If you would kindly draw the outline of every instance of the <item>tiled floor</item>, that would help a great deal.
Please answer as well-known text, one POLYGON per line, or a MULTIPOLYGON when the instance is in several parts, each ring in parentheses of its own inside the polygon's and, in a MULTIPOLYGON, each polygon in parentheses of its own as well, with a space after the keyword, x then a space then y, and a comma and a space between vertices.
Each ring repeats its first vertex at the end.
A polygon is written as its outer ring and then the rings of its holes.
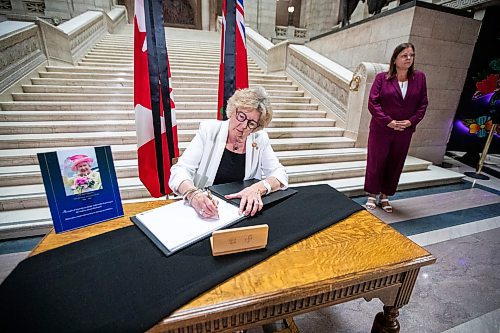
MULTIPOLYGON (((422 268, 409 304, 402 308, 399 319, 401 326, 401 332, 490 333, 500 333, 500 241, 500 180, 495 178, 485 181, 475 181, 467 177, 465 182, 461 184, 400 192, 391 199, 395 212, 390 215, 377 208, 373 213, 419 244, 426 247, 437 259, 437 264, 422 268)), ((375 314, 382 310, 382 304, 377 298, 369 302, 358 300, 294 317, 301 332, 321 333, 358 332, 369 332, 375 314)), ((26 257, 30 248, 38 239, 28 239, 13 245, 0 243, 0 282, 4 279, 20 260, 26 257)), ((449 159, 454 171, 462 172, 472 170, 449 159)), ((263 328, 253 328, 249 333, 261 333, 263 328)), ((366 198, 354 198, 356 202, 364 203, 366 198)))

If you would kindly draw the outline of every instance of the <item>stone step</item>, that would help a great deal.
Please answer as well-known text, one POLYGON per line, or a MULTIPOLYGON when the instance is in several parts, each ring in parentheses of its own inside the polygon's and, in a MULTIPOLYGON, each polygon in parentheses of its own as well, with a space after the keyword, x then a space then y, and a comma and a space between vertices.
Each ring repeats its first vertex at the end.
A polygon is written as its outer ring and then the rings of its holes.
POLYGON ((103 56, 99 57, 95 56, 84 56, 79 63, 92 62, 98 62, 103 64, 106 63, 116 64, 133 65, 133 57, 109 57, 103 56))
MULTIPOLYGON (((39 235, 45 235, 52 227, 51 217, 48 207, 39 208, 25 209, 6 211, 0 211, 0 239, 23 237, 39 235)), ((445 169, 433 166, 430 166, 427 170, 408 172, 404 172, 401 176, 398 188, 400 190, 449 184, 460 182, 464 175, 445 169)), ((352 178, 338 179, 327 181, 300 183, 292 183, 291 186, 297 187, 315 184, 327 184, 333 187, 347 195, 360 195, 364 193, 363 187, 364 181, 364 177, 354 177, 352 178)))
MULTIPOLYGON (((196 65, 178 65, 174 64, 170 66, 172 75, 176 75, 180 71, 202 71, 205 73, 218 73, 219 71, 218 66, 214 66, 202 64, 196 65)), ((80 61, 77 68, 81 67, 84 68, 90 67, 97 68, 115 68, 119 71, 123 71, 133 69, 133 63, 126 64, 116 63, 93 62, 87 61, 80 61)), ((248 70, 249 75, 263 73, 263 71, 256 67, 249 67, 248 70)))
MULTIPOLYGON (((82 62, 87 62, 114 63, 133 64, 134 55, 126 56, 124 55, 120 56, 109 54, 91 54, 86 55, 82 60, 82 62)), ((203 67, 219 69, 220 63, 220 59, 205 59, 201 62, 200 59, 187 59, 182 57, 178 59, 170 58, 170 66, 186 66, 203 67)), ((248 63, 248 68, 257 69, 261 69, 258 65, 254 63, 248 63)))
MULTIPOLYGON (((132 62, 134 58, 133 53, 127 54, 117 54, 113 52, 101 52, 91 51, 82 58, 83 59, 111 60, 128 60, 132 62)), ((208 58, 200 59, 200 57, 194 58, 189 58, 185 56, 173 57, 169 54, 169 59, 171 64, 178 64, 182 63, 187 64, 198 64, 203 63, 220 65, 220 57, 215 58, 213 57, 208 58)), ((253 61, 248 60, 248 66, 259 66, 253 61)))
MULTIPOLYGON (((209 50, 220 51, 220 43, 205 42, 184 40, 171 40, 167 35, 167 47, 175 47, 183 49, 196 49, 209 50)), ((120 48, 124 47, 129 48, 134 48, 134 40, 121 40, 103 39, 97 43, 96 42, 96 46, 104 46, 102 47, 111 46, 116 46, 120 48)))
MULTIPOLYGON (((180 62, 182 61, 201 62, 207 61, 220 63, 220 55, 214 55, 199 53, 197 54, 191 53, 169 52, 169 59, 171 63, 180 62)), ((122 52, 115 50, 116 51, 94 49, 96 50, 92 50, 90 54, 95 55, 111 55, 128 57, 133 56, 133 52, 122 52)), ((247 59, 247 64, 255 65, 255 62, 250 59, 247 59)))
MULTIPOLYGON (((108 94, 102 93, 94 94, 86 93, 80 92, 82 93, 49 93, 45 92, 41 93, 12 93, 13 101, 61 101, 90 101, 124 102, 128 101, 133 102, 134 97, 133 93, 112 93, 108 94)), ((218 98, 217 94, 207 95, 183 95, 176 92, 174 94, 176 103, 203 102, 217 102, 218 98)), ((311 99, 310 97, 294 97, 270 96, 271 103, 298 103, 310 103, 311 99)))
MULTIPOLYGON (((84 79, 62 78, 31 78, 32 85, 62 85, 74 87, 87 86, 119 87, 133 87, 133 81, 130 79, 109 80, 95 79, 84 79)), ((258 86, 256 85, 262 86, 267 90, 293 91, 297 91, 299 88, 290 81, 283 81, 283 83, 257 84, 251 82, 249 87, 258 86)), ((194 82, 194 78, 192 82, 177 82, 173 83, 175 93, 177 88, 198 89, 214 89, 214 83, 208 82, 194 82)))
MULTIPOLYGON (((115 80, 116 84, 120 84, 122 80, 132 80, 134 75, 123 73, 124 74, 98 73, 80 73, 58 72, 39 72, 40 78, 56 78, 79 79, 89 79, 93 80, 97 79, 104 80, 115 80)), ((202 73, 196 76, 186 76, 176 75, 172 76, 173 86, 175 87, 178 82, 190 82, 202 80, 207 83, 211 83, 213 88, 213 84, 218 84, 218 75, 207 75, 202 73)), ((249 83, 261 85, 272 84, 292 84, 292 82, 284 79, 264 77, 257 77, 249 76, 249 83)))
MULTIPOLYGON (((21 209, 46 207, 48 205, 45 192, 43 185, 40 184, 36 185, 23 185, 10 187, 10 186, 2 188, 2 193, 0 193, 0 211, 17 210, 21 209)), ((149 193, 137 177, 132 177, 130 178, 119 178, 118 183, 120 190, 121 199, 133 199, 146 198, 151 197, 149 193)))
MULTIPOLYGON (((171 44, 167 44, 167 51, 170 55, 171 53, 198 54, 205 54, 209 55, 220 56, 220 46, 213 46, 207 47, 195 45, 177 45, 171 44)), ((134 45, 122 45, 116 46, 112 44, 96 44, 91 50, 107 50, 105 51, 114 50, 118 50, 124 53, 129 53, 133 54, 134 45)))
MULTIPOLYGON (((431 165, 425 170, 409 172, 402 172, 397 189, 398 191, 451 184, 461 182, 465 175, 450 170, 431 165)), ((357 196, 366 194, 363 187, 364 185, 364 176, 360 177, 356 177, 323 181, 319 182, 319 183, 326 184, 349 196, 357 196)), ((293 185, 297 187, 317 184, 318 182, 303 182, 293 185)))
MULTIPOLYGON (((99 132, 77 133, 61 133, 39 134, 20 134, 4 135, 0 136, 0 149, 7 150, 39 148, 51 148, 56 151, 58 147, 79 147, 92 145, 96 146, 103 145, 136 145, 136 135, 134 131, 117 131, 115 132, 99 132)), ((353 140, 342 137, 328 137, 311 137, 287 138, 271 139, 271 143, 275 151, 289 150, 320 149, 345 148, 354 146, 353 140)), ((179 148, 185 147, 188 142, 179 141, 179 148)), ((186 129, 194 129, 198 126, 187 127, 186 129)))
MULTIPOLYGON (((166 35, 167 44, 167 48, 176 48, 182 50, 204 50, 209 51, 220 52, 220 48, 219 43, 211 43, 195 42, 187 40, 183 41, 177 40, 172 41, 166 35)), ((111 47, 121 49, 123 50, 134 49, 134 41, 116 41, 108 39, 109 40, 102 40, 96 43, 94 47, 111 47)))
MULTIPOLYGON (((66 111, 62 112, 44 111, 0 111, 0 120, 10 122, 65 121, 117 120, 135 120, 135 114, 134 110, 124 111, 108 110, 110 111, 66 111)), ((274 113, 274 120, 281 118, 325 118, 327 112, 319 110, 276 110, 274 113)), ((176 110, 176 119, 216 119, 216 110, 176 110)))
MULTIPOLYGON (((110 68, 113 64, 120 65, 123 67, 128 67, 133 66, 133 55, 127 56, 122 55, 120 56, 114 56, 102 54, 91 54, 83 57, 78 63, 83 66, 93 66, 85 63, 88 63, 110 64, 110 68)), ((218 70, 220 66, 220 60, 215 58, 199 59, 193 59, 182 57, 174 58, 170 57, 169 59, 171 68, 176 67, 182 66, 203 67, 210 68, 218 70)), ((247 65, 249 69, 261 69, 258 65, 254 63, 248 63, 247 65)))
MULTIPOLYGON (((46 66, 45 68, 47 72, 66 73, 108 74, 120 75, 120 77, 127 76, 133 76, 133 68, 132 66, 116 68, 111 66, 108 67, 88 66, 68 67, 58 66, 46 66)), ((180 76, 189 76, 198 77, 202 75, 210 77, 214 75, 218 75, 219 69, 202 66, 193 69, 192 66, 174 66, 171 68, 173 77, 180 76)), ((249 71, 249 78, 257 78, 281 80, 287 80, 286 75, 269 74, 265 74, 260 71, 260 69, 257 69, 249 71)))
MULTIPOLYGON (((366 160, 361 160, 359 161, 352 161, 332 163, 297 165, 289 166, 286 168, 290 183, 313 182, 345 178, 360 177, 364 176, 366 168, 366 160)), ((403 172, 419 171, 427 169, 432 163, 424 160, 409 156, 408 156, 404 164, 403 172)))
MULTIPOLYGON (((114 87, 92 86, 78 86, 56 85, 22 85, 23 92, 28 93, 50 93, 73 94, 133 94, 133 87, 114 87)), ((200 95, 206 95, 208 96, 213 95, 217 96, 219 90, 215 88, 180 88, 174 87, 175 100, 178 100, 181 96, 185 95, 185 97, 200 95)), ((304 91, 286 91, 266 89, 267 92, 270 97, 304 97, 304 91)))
MULTIPOLYGON (((39 165, 22 165, 24 166, 6 167, 0 167, 0 188, 4 187, 26 185, 39 185, 43 183, 39 165)), ((117 178, 123 178, 138 177, 137 164, 137 160, 118 160, 114 162, 117 178)))
MULTIPOLYGON (((55 145, 49 146, 45 141, 43 146, 35 138, 33 146, 12 148, 0 150, 0 166, 10 166, 38 164, 36 153, 43 153, 57 150, 61 147, 84 147, 89 146, 89 140, 95 140, 91 142, 93 146, 106 145, 111 145, 113 154, 115 160, 124 159, 137 159, 136 154, 137 147, 135 142, 127 144, 120 142, 116 144, 105 138, 98 137, 91 139, 88 134, 82 133, 75 133, 71 144, 61 145, 67 141, 56 141, 55 145)), ((325 138, 300 138, 278 139, 273 139, 270 141, 275 152, 288 151, 294 151, 317 150, 345 148, 353 148, 355 142, 350 139, 342 137, 329 137, 325 138)), ((179 149, 181 153, 187 146, 188 142, 179 142, 179 149)), ((115 134, 111 137, 119 141, 115 134)), ((58 134, 51 134, 57 139, 58 134)), ((90 133, 95 136, 95 133, 90 133)))
MULTIPOLYGON (((286 161, 287 165, 303 164, 304 161, 307 161, 308 156, 311 156, 312 161, 326 162, 345 161, 341 155, 345 153, 348 155, 356 154, 360 157, 360 154, 366 155, 366 150, 359 148, 353 148, 352 146, 345 148, 343 147, 319 149, 305 149, 296 151, 283 149, 275 153, 281 160, 286 161)), ((29 165, 34 165, 38 164, 37 154, 54 151, 55 149, 51 147, 45 147, 43 148, 30 148, 6 150, 0 151, 0 167, 7 167, 29 165)), ((137 159, 137 147, 134 143, 129 145, 111 145, 114 161, 137 159)), ((187 146, 187 144, 180 144, 180 153, 187 146)))
MULTIPOLYGON (((39 102, 31 101, 10 101, 8 102, 0 102, 1 109, 5 111, 67 111, 71 110, 75 111, 98 110, 133 110, 133 105, 132 101, 128 102, 66 102, 41 101, 39 102)), ((176 110, 217 110, 217 102, 176 102, 176 110)), ((273 110, 318 110, 318 105, 314 103, 301 104, 293 103, 273 103, 273 110)))
MULTIPOLYGON (((312 164, 301 166, 291 166, 287 167, 287 172, 289 176, 290 184, 304 182, 328 180, 350 177, 359 177, 363 175, 365 171, 366 161, 352 161, 347 162, 312 164)), ((37 208, 47 206, 46 195, 42 184, 29 185, 7 186, 3 187, 0 196, 0 211, 15 210, 25 208, 37 208)), ((149 194, 137 177, 129 177, 125 178, 118 178, 118 182, 122 198, 131 199, 148 197, 149 194)), ((406 172, 426 170, 430 164, 430 162, 408 156, 403 170, 406 172)), ((124 169, 128 168, 133 169, 130 165, 125 165, 124 169)))
MULTIPOLYGON (((309 156, 300 151, 292 151, 278 152, 277 155, 283 165, 288 166, 294 166, 306 164, 333 163, 350 161, 351 162, 364 160, 366 156, 366 149, 352 148, 343 149, 311 150, 309 156)), ((43 184, 43 183, 38 163, 33 165, 29 165, 0 167, 0 187, 43 184)), ((123 178, 138 177, 137 159, 131 160, 115 160, 114 162, 116 173, 118 178, 123 178)))
MULTIPOLYGON (((17 140, 21 144, 25 144, 22 136, 32 142, 33 138, 25 137, 29 134, 35 135, 60 134, 64 133, 69 134, 85 132, 100 132, 104 129, 108 132, 118 132, 122 133, 123 137, 136 137, 135 127, 135 120, 107 120, 85 121, 81 121, 21 122, 4 122, 0 123, 0 145, 7 149, 12 149, 12 141, 17 140)), ((270 127, 266 130, 271 138, 316 137, 339 136, 343 134, 343 130, 338 128, 327 126, 322 127, 270 127)), ((178 135, 179 141, 191 141, 198 129, 191 129, 199 123, 198 119, 194 122, 186 122, 183 120, 178 120, 178 135)), ((40 137, 39 140, 53 139, 55 138, 44 138, 40 137)))
POLYGON ((276 153, 281 163, 286 166, 310 164, 343 162, 348 161, 366 160, 366 148, 337 148, 335 149, 317 149, 311 150, 289 151, 280 151, 276 153))
MULTIPOLYGON (((205 51, 192 49, 190 52, 185 52, 187 51, 177 48, 173 48, 168 50, 169 57, 178 58, 178 57, 187 56, 192 59, 199 58, 216 59, 220 59, 220 51, 205 51)), ((100 47, 96 47, 91 50, 96 51, 113 53, 117 51, 115 48, 102 46, 100 47)), ((119 54, 133 54, 133 48, 131 49, 120 49, 121 53, 119 54)))

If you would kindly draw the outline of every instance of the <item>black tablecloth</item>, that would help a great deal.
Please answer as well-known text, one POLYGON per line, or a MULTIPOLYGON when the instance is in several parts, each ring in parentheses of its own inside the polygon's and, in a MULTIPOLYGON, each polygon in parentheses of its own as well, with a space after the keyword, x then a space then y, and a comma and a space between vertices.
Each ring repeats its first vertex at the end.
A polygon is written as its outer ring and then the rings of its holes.
POLYGON ((268 247, 262 250, 219 257, 211 256, 210 241, 206 239, 168 258, 136 227, 132 226, 113 231, 33 256, 21 262, 0 286, 0 332, 136 332, 146 330, 174 311, 205 291, 276 253, 280 250, 351 215, 363 208, 329 186, 318 185, 297 188, 297 194, 268 208, 257 216, 243 221, 234 227, 268 223, 269 227, 268 247))

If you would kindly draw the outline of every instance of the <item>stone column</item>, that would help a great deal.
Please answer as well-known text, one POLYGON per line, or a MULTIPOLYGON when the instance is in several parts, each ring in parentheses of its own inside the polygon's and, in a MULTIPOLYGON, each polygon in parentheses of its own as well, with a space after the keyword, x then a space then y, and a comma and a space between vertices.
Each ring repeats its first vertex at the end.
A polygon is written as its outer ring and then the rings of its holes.
POLYGON ((202 26, 202 30, 210 30, 210 5, 209 0, 201 0, 201 16, 202 26))
POLYGON ((275 36, 276 7, 276 0, 254 0, 250 1, 245 1, 245 24, 251 27, 258 32, 263 36, 269 39, 275 36))

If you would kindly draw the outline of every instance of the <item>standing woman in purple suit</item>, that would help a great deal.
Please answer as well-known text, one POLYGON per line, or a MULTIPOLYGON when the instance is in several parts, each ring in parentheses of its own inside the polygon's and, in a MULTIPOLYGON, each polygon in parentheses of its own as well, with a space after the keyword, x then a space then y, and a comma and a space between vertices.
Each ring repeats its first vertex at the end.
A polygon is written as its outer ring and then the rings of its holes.
POLYGON ((412 135, 417 125, 423 119, 428 103, 426 81, 424 73, 414 70, 415 48, 412 43, 403 43, 396 47, 391 58, 389 71, 377 74, 370 92, 368 108, 372 116, 368 141, 368 153, 364 189, 369 194, 366 205, 367 209, 375 209, 378 202, 384 211, 392 213, 393 209, 389 202, 388 197, 395 194, 399 180, 410 145, 412 135))

